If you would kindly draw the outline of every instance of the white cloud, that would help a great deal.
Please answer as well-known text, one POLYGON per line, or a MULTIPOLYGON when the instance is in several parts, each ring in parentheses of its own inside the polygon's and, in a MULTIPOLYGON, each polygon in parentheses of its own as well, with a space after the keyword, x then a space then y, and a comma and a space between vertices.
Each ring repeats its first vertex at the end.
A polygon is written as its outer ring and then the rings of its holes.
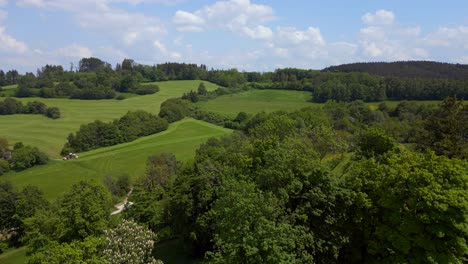
POLYGON ((459 48, 468 49, 468 26, 459 26, 455 27, 441 27, 436 31, 429 34, 426 38, 429 44, 433 46, 446 47, 455 47, 459 48))
POLYGON ((243 32, 249 37, 253 39, 259 39, 268 40, 272 38, 273 37, 273 33, 271 29, 268 27, 264 27, 266 26, 258 25, 260 26, 252 27, 253 28, 245 27, 243 28, 243 32))
MULTIPOLYGON (((23 7, 30 7, 65 10, 73 14, 75 19, 80 26, 91 31, 117 38, 127 45, 131 45, 140 40, 148 40, 167 32, 158 18, 140 13, 130 12, 112 7, 110 4, 116 0, 82 0, 78 1, 62 0, 19 0, 17 4, 23 7)), ((137 4, 143 1, 123 0, 119 2, 131 2, 137 4)), ((160 1, 152 1, 155 2, 162 2, 160 1)))
POLYGON ((320 29, 315 27, 309 27, 306 31, 299 30, 294 27, 279 27, 277 30, 276 42, 277 41, 282 44, 291 45, 297 45, 305 43, 309 45, 318 46, 324 46, 326 43, 324 39, 321 34, 320 29))
POLYGON ((64 47, 61 48, 56 51, 56 54, 62 57, 71 58, 81 59, 82 58, 90 57, 93 55, 92 51, 88 48, 75 43, 68 46, 64 47))
POLYGON ((8 0, 0 0, 0 7, 8 5, 8 0))
POLYGON ((254 4, 249 0, 228 0, 226 1, 219 1, 210 6, 206 6, 192 13, 180 10, 176 12, 173 18, 173 22, 176 26, 177 30, 183 32, 198 32, 210 29, 218 29, 225 30, 252 38, 257 39, 263 39, 270 38, 272 34, 272 30, 261 24, 275 19, 274 12, 270 6, 254 4))
POLYGON ((21 54, 21 53, 25 53, 28 49, 27 45, 23 42, 17 40, 13 37, 7 34, 6 30, 5 28, 0 26, 0 51, 3 51, 9 53, 9 52, 13 52, 21 54))
POLYGON ((164 58, 166 58, 179 61, 182 57, 180 53, 168 50, 165 45, 158 40, 157 40, 153 42, 153 44, 164 58))
POLYGON ((361 17, 362 21, 366 24, 371 25, 392 25, 395 19, 395 16, 393 12, 381 9, 377 11, 373 14, 369 13, 367 13, 361 17))

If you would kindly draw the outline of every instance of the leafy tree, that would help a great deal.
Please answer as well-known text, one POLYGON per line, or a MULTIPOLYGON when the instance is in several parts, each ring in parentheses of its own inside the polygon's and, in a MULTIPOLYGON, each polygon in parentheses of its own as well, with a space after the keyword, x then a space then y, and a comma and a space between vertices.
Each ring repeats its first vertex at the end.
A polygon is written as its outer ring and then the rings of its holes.
POLYGON ((344 262, 361 263, 463 263, 467 261, 468 251, 467 243, 468 239, 467 217, 468 207, 468 163, 456 160, 451 160, 446 157, 437 157, 432 152, 424 155, 412 153, 390 153, 380 163, 372 159, 355 162, 346 174, 344 183, 352 192, 354 204, 350 211, 350 217, 354 222, 348 228, 352 233, 350 243, 342 256, 344 262))
POLYGON ((132 221, 124 220, 115 228, 110 230, 106 230, 106 238, 103 250, 103 254, 108 263, 137 264, 145 264, 147 263, 162 264, 162 261, 154 259, 151 254, 154 246, 154 240, 156 239, 156 235, 151 231, 142 226, 132 221))
POLYGON ((204 83, 202 82, 201 82, 198 87, 197 91, 198 95, 206 95, 208 92, 206 88, 204 83))
POLYGON ((46 109, 46 111, 45 115, 50 118, 55 119, 56 119, 60 118, 61 114, 60 115, 60 111, 58 107, 50 107, 46 109))
POLYGON ((358 140, 357 144, 358 148, 358 154, 366 158, 378 157, 394 149, 395 147, 392 139, 388 136, 381 130, 377 128, 371 128, 366 130, 358 136, 358 140))
POLYGON ((60 210, 59 212, 67 229, 64 237, 66 241, 70 241, 74 239, 83 239, 89 236, 94 236, 102 234, 103 230, 107 227, 109 219, 109 210, 110 202, 109 195, 103 186, 88 182, 82 181, 77 184, 74 184, 71 189, 60 201, 60 210))
POLYGON ((83 241, 74 241, 70 243, 59 243, 55 241, 42 248, 28 259, 28 264, 53 263, 66 263, 79 264, 83 263, 98 264, 104 264, 109 263, 101 255, 102 242, 100 238, 96 237, 88 237, 83 241))
POLYGON ((48 163, 48 157, 43 153, 39 151, 36 147, 28 146, 21 147, 16 147, 12 153, 11 163, 11 167, 13 170, 20 171, 32 167, 36 165, 42 165, 48 163))
POLYGON ((449 157, 468 158, 468 105, 465 105, 462 101, 452 97, 448 97, 443 101, 439 107, 433 114, 428 117, 424 124, 425 131, 422 132, 417 140, 420 149, 432 149, 439 155, 444 155, 449 157))

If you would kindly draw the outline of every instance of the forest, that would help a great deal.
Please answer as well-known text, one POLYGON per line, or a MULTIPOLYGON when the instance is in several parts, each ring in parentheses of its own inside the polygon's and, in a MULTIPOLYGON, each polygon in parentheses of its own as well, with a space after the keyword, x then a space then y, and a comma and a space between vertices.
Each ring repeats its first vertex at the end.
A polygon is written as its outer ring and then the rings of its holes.
POLYGON ((124 99, 123 94, 128 93, 140 94, 150 94, 158 92, 159 88, 153 85, 144 85, 145 82, 176 80, 202 80, 209 81, 223 87, 233 88, 243 85, 256 89, 275 89, 312 91, 315 95, 313 99, 316 103, 331 100, 350 102, 356 100, 362 100, 368 102, 391 100, 441 100, 449 96, 454 96, 461 99, 468 99, 468 71, 466 65, 428 62, 367 63, 335 66, 327 68, 322 71, 297 69, 293 68, 278 69, 273 72, 240 72, 235 69, 227 70, 207 69, 206 65, 178 63, 167 63, 150 66, 139 64, 130 59, 126 59, 114 67, 98 58, 91 57, 81 59, 77 68, 65 71, 62 66, 47 65, 37 70, 37 74, 29 73, 20 76, 16 70, 10 70, 6 74, 0 69, 0 86, 17 84, 18 88, 14 95, 18 97, 38 97, 50 98, 61 97, 77 99, 124 99))

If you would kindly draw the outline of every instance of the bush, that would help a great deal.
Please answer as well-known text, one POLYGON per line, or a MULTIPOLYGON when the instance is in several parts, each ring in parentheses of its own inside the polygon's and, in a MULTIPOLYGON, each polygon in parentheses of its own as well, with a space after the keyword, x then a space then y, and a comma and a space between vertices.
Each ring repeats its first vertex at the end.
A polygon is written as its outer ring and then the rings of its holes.
POLYGON ((159 91, 159 86, 157 85, 141 85, 136 89, 135 93, 141 95, 153 94, 159 91))
POLYGON ((59 117, 61 116, 59 108, 55 107, 49 107, 51 108, 47 108, 45 115, 50 118, 55 119, 61 118, 59 117))
POLYGON ((21 171, 34 166, 35 165, 40 165, 48 163, 48 157, 43 153, 38 150, 38 148, 29 146, 25 146, 23 147, 15 148, 12 154, 12 158, 11 160, 12 164, 11 166, 13 170, 17 171, 21 171))
POLYGON ((9 162, 0 158, 0 175, 2 175, 10 170, 10 167, 9 162))

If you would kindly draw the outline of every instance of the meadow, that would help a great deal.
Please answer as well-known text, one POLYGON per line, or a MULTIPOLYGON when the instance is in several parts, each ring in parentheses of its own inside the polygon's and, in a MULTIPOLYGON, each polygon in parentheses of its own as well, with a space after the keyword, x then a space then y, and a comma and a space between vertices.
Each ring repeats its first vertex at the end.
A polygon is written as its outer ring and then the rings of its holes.
POLYGON ((214 99, 206 101, 200 101, 195 104, 203 110, 212 112, 229 117, 234 117, 241 111, 251 114, 259 113, 260 111, 271 112, 279 110, 291 111, 309 106, 318 105, 321 104, 311 103, 312 93, 304 91, 278 90, 250 90, 245 92, 220 96, 214 99))
MULTIPOLYGON (((306 107, 315 106, 320 107, 324 104, 311 102, 312 97, 312 93, 305 91, 281 90, 250 90, 245 92, 220 96, 214 99, 206 101, 200 101, 195 104, 198 107, 203 110, 213 112, 228 117, 233 118, 241 111, 245 112, 249 114, 254 114, 263 111, 268 112, 272 112, 280 110, 288 111, 292 111, 306 107)), ((408 101, 413 104, 424 104, 437 105, 442 101, 408 101)), ((394 108, 402 101, 391 101, 389 100, 385 102, 389 108, 394 108)), ((370 102, 365 104, 376 110, 381 102, 370 102)))
POLYGON ((51 160, 49 164, 35 167, 21 172, 10 172, 2 176, 2 180, 9 181, 19 188, 28 185, 34 185, 43 190, 46 198, 50 200, 69 190, 70 186, 82 180, 92 179, 101 183, 106 175, 117 176, 123 174, 127 174, 133 178, 143 175, 145 171, 146 161, 149 156, 164 152, 173 153, 177 159, 185 162, 190 160, 194 157, 196 148, 209 138, 228 134, 231 130, 223 128, 204 122, 192 119, 184 119, 184 120, 171 124, 168 130, 157 134, 141 138, 131 142, 85 152, 79 154, 79 158, 67 161, 59 160, 51 160))
MULTIPOLYGON (((92 100, 29 98, 19 98, 24 103, 35 100, 43 102, 49 107, 55 106, 59 108, 61 112, 61 118, 55 120, 39 115, 16 115, 0 116, 0 137, 5 137, 12 143, 21 141, 25 144, 36 146, 41 150, 51 157, 58 158, 61 150, 68 134, 77 131, 82 124, 90 123, 95 120, 110 121, 124 115, 127 111, 136 110, 144 110, 152 113, 157 114, 161 103, 170 98, 179 97, 184 93, 197 89, 201 81, 196 80, 194 81, 176 81, 160 82, 152 83, 160 86, 160 91, 155 94, 142 96, 136 96, 122 100, 92 100)), ((207 90, 215 90, 218 86, 208 82, 204 82, 207 90)), ((9 86, 8 91, 12 90, 14 86, 9 86)))

